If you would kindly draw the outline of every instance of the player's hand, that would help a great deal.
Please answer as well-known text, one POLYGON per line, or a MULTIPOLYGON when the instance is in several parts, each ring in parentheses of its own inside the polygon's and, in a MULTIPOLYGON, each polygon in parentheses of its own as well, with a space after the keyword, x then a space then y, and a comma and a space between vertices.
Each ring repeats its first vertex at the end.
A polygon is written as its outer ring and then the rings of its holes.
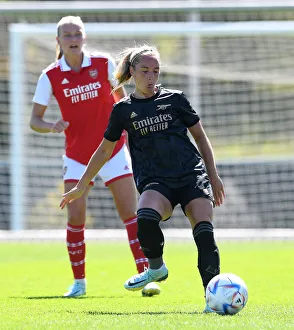
POLYGON ((70 203, 79 198, 83 195, 84 191, 85 190, 80 190, 79 188, 75 187, 68 192, 64 194, 63 193, 63 197, 60 203, 60 208, 62 209, 69 203, 70 203))
POLYGON ((67 122, 62 119, 59 120, 53 124, 52 129, 51 127, 51 132, 56 133, 60 133, 67 129, 69 125, 69 122, 67 122))
POLYGON ((221 206, 221 204, 223 204, 225 198, 225 194, 224 187, 223 183, 220 177, 217 174, 217 176, 211 179, 210 179, 212 187, 214 197, 215 205, 217 206, 221 206))

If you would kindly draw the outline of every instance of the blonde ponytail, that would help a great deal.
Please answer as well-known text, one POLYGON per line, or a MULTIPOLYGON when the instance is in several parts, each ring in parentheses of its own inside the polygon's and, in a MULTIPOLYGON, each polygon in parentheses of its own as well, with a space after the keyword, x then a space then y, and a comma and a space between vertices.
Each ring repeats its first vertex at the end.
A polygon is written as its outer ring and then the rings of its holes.
POLYGON ((131 48, 127 48, 121 52, 118 56, 119 62, 116 69, 115 73, 115 77, 118 81, 118 85, 112 90, 114 91, 122 86, 131 80, 130 66, 135 67, 139 63, 141 56, 150 53, 154 55, 160 62, 160 56, 158 51, 156 47, 154 46, 142 45, 144 46, 140 46, 131 48))
POLYGON ((58 43, 56 46, 56 60, 58 60, 62 57, 63 53, 58 43))

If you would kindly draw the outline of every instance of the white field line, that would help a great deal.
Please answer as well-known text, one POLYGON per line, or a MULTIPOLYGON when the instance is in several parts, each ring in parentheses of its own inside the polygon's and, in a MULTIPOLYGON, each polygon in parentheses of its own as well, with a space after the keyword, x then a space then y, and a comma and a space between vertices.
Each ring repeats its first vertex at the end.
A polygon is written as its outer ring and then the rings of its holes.
MULTIPOLYGON (((263 229, 258 228, 254 229, 215 229, 215 236, 216 240, 294 240, 294 229, 284 229, 280 228, 268 229, 263 229)), ((13 242, 22 241, 64 241, 66 236, 66 230, 59 229, 57 230, 32 230, 10 231, 0 230, 0 242, 9 241, 13 242)), ((89 229, 85 231, 86 239, 92 241, 126 240, 127 240, 127 235, 125 229, 105 229, 101 230, 97 229, 89 229)), ((192 231, 189 229, 163 229, 166 240, 183 240, 192 239, 192 231)))

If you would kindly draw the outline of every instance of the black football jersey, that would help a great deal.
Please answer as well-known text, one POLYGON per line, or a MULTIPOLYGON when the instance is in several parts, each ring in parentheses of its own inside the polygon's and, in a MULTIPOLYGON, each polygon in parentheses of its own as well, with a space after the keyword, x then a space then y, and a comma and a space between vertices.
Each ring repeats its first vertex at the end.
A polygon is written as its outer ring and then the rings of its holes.
POLYGON ((187 135, 187 128, 191 127, 199 121, 199 117, 193 109, 182 91, 172 90, 159 87, 158 92, 152 97, 145 99, 138 99, 130 95, 119 101, 114 107, 110 117, 109 123, 104 135, 106 139, 114 142, 119 140, 124 129, 128 132, 128 136, 134 176, 135 180, 139 193, 145 185, 152 182, 157 182, 162 183, 172 188, 180 187, 188 184, 191 179, 206 172, 199 152, 187 135))

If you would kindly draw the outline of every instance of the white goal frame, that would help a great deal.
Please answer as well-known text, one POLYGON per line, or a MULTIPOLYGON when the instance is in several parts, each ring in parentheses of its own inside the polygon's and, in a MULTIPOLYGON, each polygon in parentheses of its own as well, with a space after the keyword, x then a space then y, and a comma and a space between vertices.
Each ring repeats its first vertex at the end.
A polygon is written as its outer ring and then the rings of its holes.
MULTIPOLYGON (((23 130, 22 115, 28 100, 25 99, 25 94, 23 88, 25 86, 24 75, 24 59, 21 55, 25 46, 25 41, 27 37, 31 37, 50 36, 54 38, 56 34, 56 24, 31 24, 22 23, 18 24, 11 24, 9 28, 10 50, 10 121, 11 125, 10 158, 11 171, 10 175, 11 197, 11 211, 10 228, 13 230, 20 230, 24 229, 24 199, 28 195, 25 189, 24 159, 23 154, 25 144, 23 130)), ((282 21, 238 22, 229 23, 219 22, 210 23, 206 22, 189 21, 191 22, 151 22, 137 23, 86 23, 85 27, 88 36, 99 36, 100 38, 114 36, 131 36, 135 37, 144 36, 162 35, 167 36, 184 36, 192 39, 201 35, 208 37, 219 36, 239 36, 262 35, 294 35, 294 21, 282 21)), ((192 79, 190 88, 197 89, 197 79, 192 79)), ((198 103, 196 98, 192 104, 198 103)), ((193 72, 194 78, 197 72, 193 72)), ((294 77, 291 82, 293 83, 294 77)))

